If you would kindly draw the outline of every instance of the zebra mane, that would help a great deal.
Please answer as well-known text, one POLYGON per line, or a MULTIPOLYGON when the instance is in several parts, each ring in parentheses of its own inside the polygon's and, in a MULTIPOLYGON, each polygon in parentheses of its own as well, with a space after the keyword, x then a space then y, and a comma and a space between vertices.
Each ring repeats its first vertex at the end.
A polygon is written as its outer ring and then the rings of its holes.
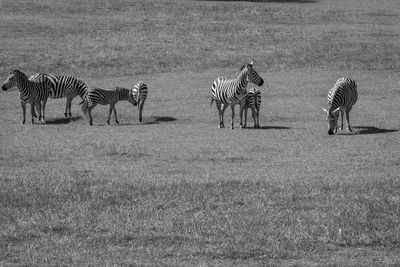
POLYGON ((19 74, 17 75, 22 75, 28 79, 28 76, 23 72, 17 69, 11 69, 10 74, 14 75, 19 74))

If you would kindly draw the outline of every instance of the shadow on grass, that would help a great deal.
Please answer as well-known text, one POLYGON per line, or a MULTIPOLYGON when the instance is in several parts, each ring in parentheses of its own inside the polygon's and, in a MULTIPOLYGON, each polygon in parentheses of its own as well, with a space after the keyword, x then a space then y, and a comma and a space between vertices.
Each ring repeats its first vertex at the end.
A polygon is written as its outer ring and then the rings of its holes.
POLYGON ((67 117, 62 118, 58 118, 50 119, 46 120, 46 123, 44 124, 67 124, 71 122, 77 121, 83 119, 83 117, 79 116, 74 116, 76 117, 71 117, 65 118, 67 117))
POLYGON ((264 3, 318 3, 318 1, 316 0, 195 0, 198 1, 206 1, 225 2, 240 2, 238 1, 245 2, 264 3))
POLYGON ((251 127, 247 126, 246 129, 262 130, 267 130, 271 129, 282 130, 291 129, 290 127, 280 126, 261 126, 258 128, 251 127))
POLYGON ((145 118, 142 123, 143 124, 157 124, 161 122, 169 122, 176 121, 177 119, 173 117, 165 116, 152 116, 148 118, 145 118))
POLYGON ((361 134, 359 135, 366 134, 378 134, 394 132, 400 131, 397 129, 384 129, 371 126, 355 126, 352 128, 357 129, 358 129, 356 133, 354 134, 361 134))

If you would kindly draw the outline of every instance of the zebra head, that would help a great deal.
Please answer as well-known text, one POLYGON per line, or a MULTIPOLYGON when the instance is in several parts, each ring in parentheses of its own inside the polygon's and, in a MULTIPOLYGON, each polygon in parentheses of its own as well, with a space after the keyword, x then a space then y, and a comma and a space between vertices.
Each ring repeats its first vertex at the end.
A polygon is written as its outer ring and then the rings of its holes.
POLYGON ((339 112, 340 108, 338 108, 332 111, 328 111, 328 110, 323 108, 323 110, 326 114, 327 112, 328 130, 328 134, 331 135, 335 134, 337 131, 337 124, 339 116, 339 112))
POLYGON ((247 63, 243 65, 240 69, 241 72, 247 71, 247 82, 250 82, 255 84, 259 86, 261 86, 265 83, 264 82, 262 78, 253 68, 253 61, 249 62, 251 63, 247 63))
POLYGON ((17 86, 18 83, 21 78, 27 78, 25 74, 18 70, 11 70, 10 73, 10 75, 4 83, 3 82, 2 89, 4 91, 6 91, 11 88, 15 86, 17 86))

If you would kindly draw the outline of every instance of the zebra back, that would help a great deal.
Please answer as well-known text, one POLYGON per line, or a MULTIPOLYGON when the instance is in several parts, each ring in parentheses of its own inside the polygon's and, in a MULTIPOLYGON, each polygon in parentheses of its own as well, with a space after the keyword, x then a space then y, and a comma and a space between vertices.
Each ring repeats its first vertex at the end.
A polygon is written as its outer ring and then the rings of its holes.
POLYGON ((26 74, 18 70, 11 70, 10 75, 7 79, 3 84, 2 89, 6 91, 8 89, 15 86, 19 88, 20 96, 21 101, 26 102, 36 102, 45 100, 49 97, 49 93, 51 86, 50 80, 40 77, 36 80, 30 80, 26 74))
POLYGON ((83 99, 88 89, 88 87, 83 81, 71 76, 57 76, 50 74, 39 73, 30 76, 29 79, 32 80, 48 79, 51 83, 50 98, 56 99, 63 98, 69 96, 75 96, 79 95, 83 99))
POLYGON ((347 108, 351 108, 357 101, 358 97, 357 86, 354 80, 347 77, 345 77, 337 80, 334 86, 329 90, 327 98, 330 106, 329 112, 343 107, 347 108))
POLYGON ((133 97, 134 97, 139 107, 143 107, 144 104, 148 94, 148 88, 146 84, 143 82, 141 81, 137 83, 132 90, 133 97))

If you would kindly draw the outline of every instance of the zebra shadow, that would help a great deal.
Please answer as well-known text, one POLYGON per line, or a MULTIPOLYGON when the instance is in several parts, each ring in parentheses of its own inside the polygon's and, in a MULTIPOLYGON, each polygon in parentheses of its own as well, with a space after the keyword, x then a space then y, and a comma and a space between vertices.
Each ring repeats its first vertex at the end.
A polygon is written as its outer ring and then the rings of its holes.
POLYGON ((84 119, 83 118, 82 116, 75 116, 71 117, 55 118, 47 119, 45 124, 68 124, 68 123, 80 120, 84 119))
POLYGON ((400 131, 397 129, 387 129, 379 128, 371 126, 354 126, 353 129, 357 129, 355 132, 355 134, 363 135, 366 134, 380 134, 394 132, 400 131))
POLYGON ((142 124, 158 124, 162 122, 169 122, 176 121, 177 119, 173 117, 167 116, 153 116, 145 118, 144 117, 142 124))
POLYGON ((271 130, 269 129, 284 130, 291 129, 291 127, 279 126, 260 126, 259 128, 255 128, 251 126, 246 126, 245 129, 262 130, 271 130))
POLYGON ((231 2, 240 1, 248 2, 261 3, 316 3, 319 1, 315 0, 196 0, 199 1, 227 1, 231 2))

